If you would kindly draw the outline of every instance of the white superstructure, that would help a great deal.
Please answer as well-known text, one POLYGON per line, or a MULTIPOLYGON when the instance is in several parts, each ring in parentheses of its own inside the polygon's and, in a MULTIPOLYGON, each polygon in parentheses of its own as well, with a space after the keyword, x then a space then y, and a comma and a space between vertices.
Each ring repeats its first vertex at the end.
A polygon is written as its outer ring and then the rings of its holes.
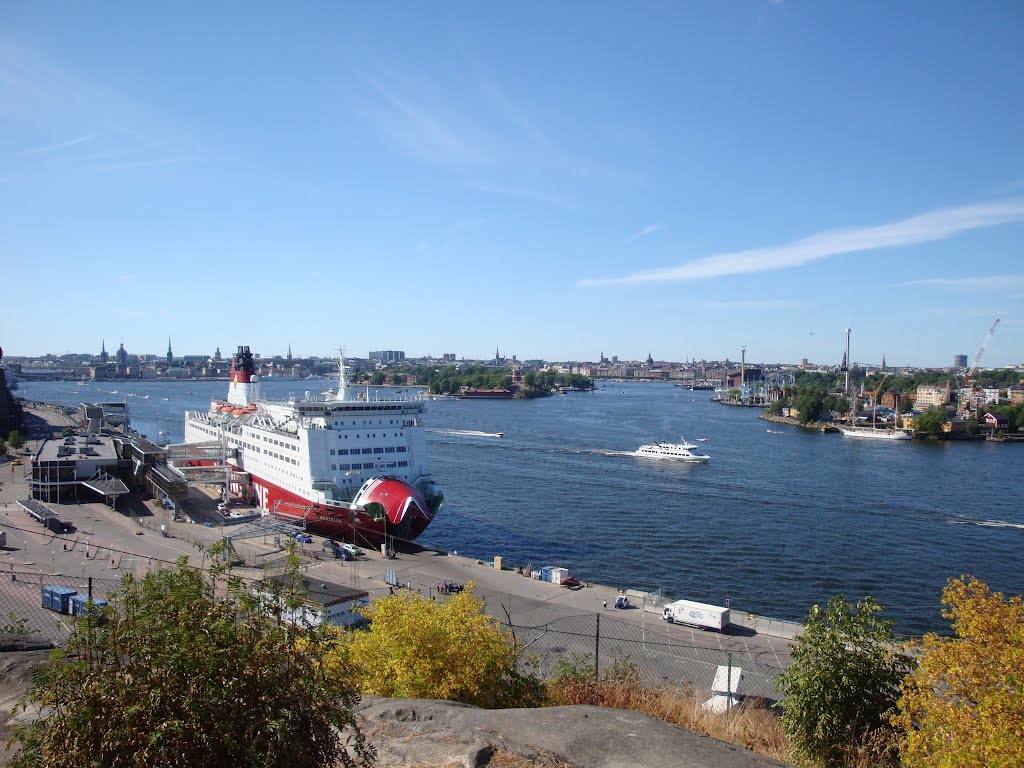
POLYGON ((660 442, 642 445, 634 454, 639 457, 674 460, 695 463, 708 463, 710 456, 698 453, 699 447, 681 438, 681 443, 666 443, 660 442))

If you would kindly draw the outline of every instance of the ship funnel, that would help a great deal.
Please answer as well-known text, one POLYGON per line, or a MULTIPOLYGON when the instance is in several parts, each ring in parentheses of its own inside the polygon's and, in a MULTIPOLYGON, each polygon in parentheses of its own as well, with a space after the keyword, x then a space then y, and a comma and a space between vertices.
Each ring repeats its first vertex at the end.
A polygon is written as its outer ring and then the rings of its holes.
POLYGON ((258 377, 253 356, 248 346, 239 346, 232 358, 228 399, 229 403, 243 407, 254 404, 258 398, 258 377))

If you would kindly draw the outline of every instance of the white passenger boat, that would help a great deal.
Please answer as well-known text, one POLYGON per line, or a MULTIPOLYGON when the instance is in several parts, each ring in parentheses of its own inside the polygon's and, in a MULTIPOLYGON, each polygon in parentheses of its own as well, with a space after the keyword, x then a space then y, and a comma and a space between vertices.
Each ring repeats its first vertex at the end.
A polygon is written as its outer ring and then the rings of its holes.
POLYGON ((682 442, 674 444, 660 442, 642 445, 634 454, 639 457, 658 459, 665 459, 693 463, 708 463, 710 456, 698 453, 699 447, 681 438, 682 442))

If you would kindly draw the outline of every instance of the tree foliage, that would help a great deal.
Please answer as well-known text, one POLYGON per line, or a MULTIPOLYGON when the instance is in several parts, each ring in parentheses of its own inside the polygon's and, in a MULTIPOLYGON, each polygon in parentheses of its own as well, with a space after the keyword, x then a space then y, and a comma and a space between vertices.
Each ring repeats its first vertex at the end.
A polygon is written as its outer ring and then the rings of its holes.
POLYGON ((870 739, 872 734, 885 725, 887 714, 896 701, 900 684, 912 662, 907 656, 895 650, 892 623, 879 616, 884 608, 870 597, 853 605, 839 595, 831 599, 823 610, 813 607, 791 653, 794 663, 780 677, 779 687, 784 697, 783 726, 797 754, 803 758, 829 765, 841 764, 847 754, 870 739))
POLYGON ((513 635, 485 613, 482 602, 473 596, 471 584, 466 590, 440 603, 416 594, 393 595, 374 602, 364 613, 370 620, 370 630, 352 634, 347 651, 363 693, 390 697, 439 698, 490 708, 528 705, 539 697, 539 685, 534 677, 519 672, 520 649, 513 635))
POLYGON ((943 430, 943 426, 949 419, 946 409, 939 407, 932 407, 922 413, 913 419, 914 429, 918 432, 929 435, 935 435, 940 434, 943 430))
POLYGON ((354 725, 352 707, 358 698, 350 680, 332 674, 322 661, 327 649, 326 634, 308 632, 301 647, 296 644, 297 631, 279 622, 234 579, 217 583, 182 560, 172 569, 149 573, 140 580, 126 575, 103 625, 93 619, 78 622, 65 653, 55 651, 52 663, 39 674, 27 704, 47 713, 38 721, 15 730, 15 739, 23 749, 13 764, 19 766, 300 766, 353 765, 357 759, 346 752, 338 729, 353 727, 353 753, 358 759, 370 754, 354 725))
POLYGON ((943 593, 944 617, 951 620, 955 637, 942 637, 929 633, 919 644, 919 666, 904 684, 894 724, 902 729, 901 756, 906 766, 965 768, 1024 765, 1024 599, 1018 596, 1008 599, 973 577, 963 576, 949 581, 943 593))
POLYGON ((24 445, 25 441, 19 430, 12 430, 7 437, 7 444, 12 448, 19 449, 24 445))

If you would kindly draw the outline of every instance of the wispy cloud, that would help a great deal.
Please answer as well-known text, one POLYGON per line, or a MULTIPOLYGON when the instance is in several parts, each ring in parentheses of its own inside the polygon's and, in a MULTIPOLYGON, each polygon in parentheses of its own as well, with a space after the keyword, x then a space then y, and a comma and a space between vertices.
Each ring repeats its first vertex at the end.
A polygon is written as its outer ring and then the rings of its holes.
POLYGON ((8 33, 0 32, 0 119, 13 135, 33 136, 33 144, 21 149, 10 147, 2 155, 14 171, 5 177, 6 181, 113 170, 121 162, 125 168, 137 167, 139 160, 152 165, 161 165, 172 153, 177 163, 184 145, 194 151, 194 142, 187 132, 137 98, 90 74, 75 62, 63 60, 60 55, 24 43, 8 33), (109 162, 95 162, 96 155, 105 156, 109 162))
MULTIPOLYGON (((398 150, 417 161, 472 179, 486 191, 547 188, 583 178, 628 178, 628 174, 597 161, 576 157, 567 140, 560 140, 545 123, 545 114, 531 105, 528 98, 510 91, 480 67, 470 66, 463 77, 432 78, 429 73, 379 65, 376 74, 368 79, 369 93, 355 110, 398 150)), ((552 201, 545 200, 545 194, 517 194, 515 196, 562 205, 557 193, 552 201)))
POLYGON ((626 238, 626 242, 630 242, 645 237, 663 229, 662 225, 652 224, 653 225, 648 225, 626 238))
POLYGON ((928 287, 940 287, 969 290, 1015 289, 1024 287, 1024 275, 1004 275, 978 276, 954 278, 930 278, 908 281, 897 284, 897 287, 923 286, 928 287))
POLYGON ((735 275, 793 268, 834 256, 910 245, 941 240, 960 233, 1024 220, 1024 199, 1014 198, 933 211, 882 225, 826 231, 787 244, 712 255, 676 266, 642 271, 619 277, 584 278, 578 282, 582 286, 688 281, 735 275))
POLYGON ((40 154, 65 150, 83 143, 89 140, 89 136, 82 136, 70 140, 48 145, 28 148, 16 151, 12 154, 19 156, 24 156, 40 154))

